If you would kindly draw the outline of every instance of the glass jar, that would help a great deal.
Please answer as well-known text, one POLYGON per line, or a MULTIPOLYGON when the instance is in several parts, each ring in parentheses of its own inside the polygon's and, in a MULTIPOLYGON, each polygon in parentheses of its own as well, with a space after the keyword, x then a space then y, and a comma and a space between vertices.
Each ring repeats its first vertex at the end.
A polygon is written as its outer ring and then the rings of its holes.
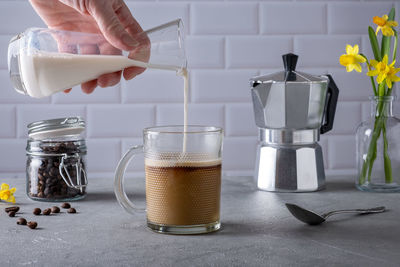
POLYGON ((356 186, 360 191, 379 192, 400 192, 400 120, 393 116, 392 109, 394 96, 385 96, 381 97, 371 97, 371 117, 367 120, 361 123, 357 129, 356 133, 357 159, 358 175, 356 181, 356 186))
POLYGON ((88 183, 86 173, 86 145, 85 141, 81 135, 85 128, 85 123, 81 117, 69 117, 64 118, 40 121, 32 123, 28 125, 28 133, 29 137, 26 150, 27 155, 26 174, 27 180, 26 184, 27 194, 32 200, 47 201, 70 201, 82 199, 86 196, 86 187, 88 183))

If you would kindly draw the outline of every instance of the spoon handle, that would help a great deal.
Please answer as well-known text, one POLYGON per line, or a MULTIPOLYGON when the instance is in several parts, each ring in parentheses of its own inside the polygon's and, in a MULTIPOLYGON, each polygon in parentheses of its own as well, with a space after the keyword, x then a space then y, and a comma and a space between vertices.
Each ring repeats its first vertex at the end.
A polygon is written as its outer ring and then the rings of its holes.
POLYGON ((381 207, 377 207, 366 209, 353 209, 343 210, 339 210, 328 212, 322 215, 322 217, 326 218, 332 215, 344 213, 356 213, 363 214, 378 213, 386 211, 384 206, 379 206, 381 207))

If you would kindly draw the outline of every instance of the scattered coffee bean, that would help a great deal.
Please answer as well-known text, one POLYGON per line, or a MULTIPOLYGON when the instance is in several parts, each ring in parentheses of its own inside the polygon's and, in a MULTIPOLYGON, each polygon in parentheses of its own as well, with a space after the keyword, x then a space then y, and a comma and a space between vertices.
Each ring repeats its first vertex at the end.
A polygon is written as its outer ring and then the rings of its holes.
POLYGON ((36 215, 40 215, 41 213, 41 209, 40 208, 36 208, 33 210, 33 214, 36 215))
POLYGON ((37 222, 31 221, 30 220, 27 224, 27 226, 31 229, 35 229, 37 226, 37 222))
POLYGON ((51 209, 49 208, 45 209, 44 209, 42 213, 44 215, 50 215, 51 211, 51 209))
POLYGON ((68 209, 72 206, 68 203, 64 203, 60 206, 65 209, 68 209))
POLYGON ((8 213, 9 217, 15 217, 16 212, 15 211, 11 211, 8 213))
POLYGON ((17 206, 11 206, 13 207, 9 207, 5 208, 5 212, 7 212, 7 213, 11 211, 18 212, 20 208, 17 206))
POLYGON ((54 206, 51 208, 51 212, 54 213, 59 213, 60 212, 60 208, 56 206, 54 206))
POLYGON ((69 208, 67 212, 70 213, 76 213, 76 209, 74 208, 70 208, 70 210, 69 208))
POLYGON ((22 218, 20 218, 17 220, 17 224, 20 225, 26 225, 27 223, 26 219, 22 218))

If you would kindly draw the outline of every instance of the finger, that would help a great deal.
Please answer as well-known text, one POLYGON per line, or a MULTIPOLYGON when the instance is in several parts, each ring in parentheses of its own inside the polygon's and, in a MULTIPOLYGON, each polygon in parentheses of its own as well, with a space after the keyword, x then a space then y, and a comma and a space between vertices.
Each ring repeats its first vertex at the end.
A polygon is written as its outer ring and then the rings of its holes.
POLYGON ((129 53, 128 57, 132 59, 144 62, 149 62, 150 56, 151 45, 150 44, 150 40, 146 32, 142 32, 142 33, 137 34, 133 37, 139 42, 139 45, 131 50, 129 53))
MULTIPOLYGON (((129 34, 131 34, 139 44, 139 45, 132 50, 129 54, 129 58, 130 58, 144 62, 148 62, 150 57, 150 40, 139 24, 132 15, 129 9, 123 1, 121 6, 115 10, 115 14, 116 13, 122 25, 129 34)), ((124 70, 124 79, 129 80, 146 70, 144 68, 132 67, 133 68, 128 68, 124 70)))
POLYGON ((97 45, 87 44, 82 44, 79 46, 80 54, 89 55, 95 55, 100 54, 99 47, 97 45))
MULTIPOLYGON (((106 74, 104 74, 98 77, 98 79, 97 84, 101 87, 105 87, 112 86, 116 84, 120 81, 121 77, 122 71, 117 71, 117 72, 106 74)), ((107 42, 108 43, 104 43, 99 46, 100 50, 100 54, 105 55, 122 55, 122 51, 121 50, 116 48, 107 42)))
POLYGON ((115 85, 120 81, 121 77, 121 71, 116 72, 107 74, 106 74, 99 76, 97 80, 98 80, 97 83, 100 87, 107 87, 115 85))
POLYGON ((144 32, 139 23, 135 19, 132 15, 129 9, 123 1, 120 7, 115 10, 115 12, 122 25, 129 34, 139 43, 131 52, 129 56, 131 58, 145 62, 148 62, 150 54, 150 40, 146 32, 144 32))
MULTIPOLYGON (((97 23, 101 31, 105 37, 112 45, 116 47, 127 51, 132 50, 132 48, 138 45, 138 42, 133 39, 124 28, 121 23, 114 11, 111 4, 99 5, 93 4, 89 5, 88 12, 93 16, 97 23)), ((107 0, 103 3, 109 3, 107 0)), ((90 3, 96 3, 95 1, 90 3)))
POLYGON ((62 53, 77 54, 78 50, 78 48, 76 44, 72 44, 67 42, 65 42, 59 39, 57 39, 57 41, 58 51, 62 53))
POLYGON ((82 83, 81 87, 83 92, 87 94, 88 94, 92 93, 97 86, 97 79, 89 81, 88 82, 82 83))
POLYGON ((105 55, 122 55, 122 51, 120 49, 116 48, 111 44, 107 42, 104 42, 100 44, 99 45, 100 54, 105 55))
POLYGON ((67 34, 63 31, 59 31, 55 30, 56 31, 51 32, 51 36, 56 40, 59 52, 71 54, 98 54, 98 45, 102 43, 107 42, 103 35, 99 34, 83 33, 75 32, 72 34, 67 34))
POLYGON ((120 7, 115 10, 115 13, 120 21, 120 22, 126 31, 132 36, 133 36, 139 33, 143 32, 143 30, 140 25, 132 15, 129 9, 124 2, 122 2, 120 7))
POLYGON ((134 78, 136 76, 142 73, 146 70, 145 68, 135 67, 131 67, 124 69, 123 75, 125 79, 125 80, 129 80, 134 78))
POLYGON ((71 88, 67 89, 66 90, 65 88, 64 93, 68 93, 73 89, 71 88))

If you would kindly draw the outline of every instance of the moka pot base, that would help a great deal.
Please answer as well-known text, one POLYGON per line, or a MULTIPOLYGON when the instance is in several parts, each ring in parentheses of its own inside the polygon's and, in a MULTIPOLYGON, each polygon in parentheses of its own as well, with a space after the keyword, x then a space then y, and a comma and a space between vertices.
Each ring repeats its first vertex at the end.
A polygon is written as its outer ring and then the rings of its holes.
POLYGON ((280 192, 309 192, 321 190, 325 188, 325 175, 322 151, 321 147, 318 143, 319 139, 319 129, 294 130, 282 129, 269 129, 259 128, 259 142, 257 148, 257 152, 255 173, 255 177, 258 189, 267 191, 280 192))

